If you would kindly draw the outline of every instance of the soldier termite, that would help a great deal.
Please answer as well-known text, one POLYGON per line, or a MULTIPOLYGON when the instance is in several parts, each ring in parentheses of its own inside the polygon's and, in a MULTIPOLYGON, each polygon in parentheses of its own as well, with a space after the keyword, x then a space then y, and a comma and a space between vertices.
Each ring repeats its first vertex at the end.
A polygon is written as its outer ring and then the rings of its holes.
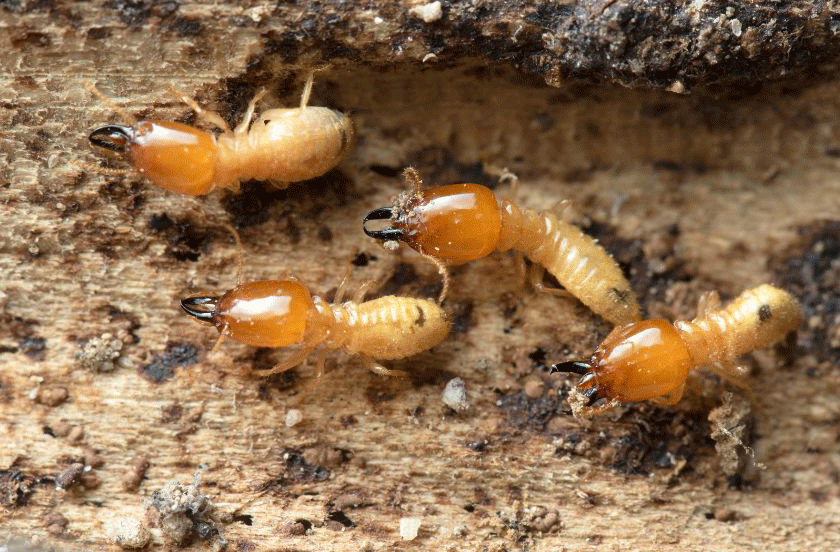
MULTIPOLYGON (((404 177, 412 189, 396 198, 393 206, 372 211, 364 218, 364 231, 368 236, 388 242, 402 241, 425 256, 440 261, 463 263, 484 257, 494 250, 517 250, 552 274, 564 288, 596 313, 617 326, 641 319, 640 310, 630 284, 613 258, 592 238, 583 233, 580 229, 559 219, 551 212, 538 212, 522 208, 510 201, 499 201, 490 189, 477 184, 456 184, 423 190, 418 172, 410 167, 404 171, 404 177), (367 225, 370 220, 390 220, 390 227, 371 231, 367 225)), ((446 272, 444 276, 444 294, 447 287, 446 272)))
POLYGON ((301 363, 319 346, 324 350, 318 361, 319 374, 323 372, 324 354, 330 350, 342 349, 349 354, 362 356, 365 366, 376 373, 387 375, 403 375, 400 371, 387 369, 374 360, 392 360, 408 357, 436 346, 447 336, 451 325, 445 312, 439 305, 429 300, 392 296, 362 302, 367 286, 360 289, 353 301, 341 303, 344 283, 340 287, 333 304, 317 296, 313 296, 303 284, 296 279, 253 281, 241 284, 219 297, 201 296, 182 299, 181 306, 184 311, 201 322, 215 326, 220 333, 218 345, 226 337, 257 347, 283 347, 295 344, 302 344, 302 352, 268 370, 256 372, 261 375, 268 375, 288 370, 301 363))
MULTIPOLYGON (((200 107, 194 100, 171 88, 169 92, 192 108, 200 119, 221 129, 223 134, 217 135, 184 124, 157 120, 139 121, 113 104, 90 83, 86 83, 90 90, 123 116, 131 125, 111 124, 99 127, 90 134, 89 139, 94 146, 125 155, 134 168, 154 183, 170 191, 193 196, 203 195, 220 188, 238 189, 239 182, 252 179, 273 181, 279 187, 320 176, 338 164, 350 149, 355 134, 352 122, 345 114, 328 108, 307 106, 314 78, 310 73, 298 108, 267 109, 251 126, 256 104, 267 92, 262 88, 249 103, 242 121, 232 130, 221 116, 200 107)), ((118 174, 131 172, 98 168, 99 172, 118 174)))
POLYGON ((681 398, 689 371, 706 365, 725 379, 743 388, 748 389, 740 379, 743 374, 733 363, 739 356, 755 349, 765 347, 780 340, 799 326, 803 316, 799 302, 787 292, 771 285, 765 284, 744 292, 725 308, 721 309, 719 296, 713 291, 700 298, 697 317, 691 321, 678 321, 672 324, 662 319, 643 320, 615 328, 597 349, 588 361, 570 361, 552 365, 552 371, 572 372, 583 376, 576 387, 581 399, 577 403, 570 398, 575 415, 589 416, 623 402, 639 401, 658 398, 661 403, 674 404, 681 398), (605 406, 593 409, 592 404, 602 398, 609 400, 605 406))

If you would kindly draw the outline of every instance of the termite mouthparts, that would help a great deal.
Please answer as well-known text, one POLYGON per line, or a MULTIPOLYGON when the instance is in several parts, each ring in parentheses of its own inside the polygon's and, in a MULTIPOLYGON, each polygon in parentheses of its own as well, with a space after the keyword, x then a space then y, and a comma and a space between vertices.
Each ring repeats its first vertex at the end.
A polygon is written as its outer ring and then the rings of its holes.
POLYGON ((111 151, 119 153, 126 153, 129 145, 132 139, 133 130, 131 126, 116 124, 110 124, 99 127, 90 133, 89 140, 95 146, 111 151))
POLYGON ((180 302, 181 309, 187 314, 197 319, 202 322, 208 323, 212 323, 213 319, 213 315, 220 297, 204 296, 198 296, 181 299, 180 302))
POLYGON ((594 375, 591 364, 581 361, 567 361, 552 365, 549 370, 549 374, 562 372, 578 374, 582 376, 578 383, 578 388, 582 390, 581 392, 587 400, 586 406, 591 406, 601 398, 597 385, 588 385, 590 381, 594 379, 594 375))
POLYGON ((369 221, 392 220, 395 211, 389 207, 382 207, 374 210, 368 213, 363 220, 363 230, 367 236, 376 239, 386 241, 399 241, 403 239, 405 234, 403 230, 389 226, 378 230, 369 230, 367 224, 369 221))

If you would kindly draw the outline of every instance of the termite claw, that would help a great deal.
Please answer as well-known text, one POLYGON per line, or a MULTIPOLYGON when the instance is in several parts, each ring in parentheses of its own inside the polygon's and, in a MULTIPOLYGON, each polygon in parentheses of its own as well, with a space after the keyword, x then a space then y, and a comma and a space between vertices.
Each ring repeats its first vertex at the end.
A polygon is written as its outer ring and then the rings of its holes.
POLYGON ((201 321, 206 322, 212 322, 214 312, 218 301, 218 297, 200 296, 181 299, 180 304, 183 311, 201 321))
POLYGON ((382 207, 374 210, 368 213, 363 220, 363 229, 366 235, 375 239, 386 241, 398 241, 402 239, 404 234, 402 230, 389 227, 379 230, 368 230, 367 223, 372 220, 390 220, 393 215, 393 209, 389 207, 382 207))
POLYGON ((567 362, 557 363, 551 366, 549 372, 551 374, 559 372, 568 372, 583 375, 590 371, 591 367, 588 363, 579 361, 565 361, 567 362))
POLYGON ((100 127, 91 132, 89 136, 89 141, 94 145, 112 151, 120 153, 125 153, 131 138, 132 127, 124 125, 112 124, 100 127))

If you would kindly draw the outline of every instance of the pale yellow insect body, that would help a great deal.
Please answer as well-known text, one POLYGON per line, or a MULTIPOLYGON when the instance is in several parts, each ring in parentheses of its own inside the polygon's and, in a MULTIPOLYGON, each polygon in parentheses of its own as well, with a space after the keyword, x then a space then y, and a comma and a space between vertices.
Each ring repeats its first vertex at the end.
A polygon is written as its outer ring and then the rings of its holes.
POLYGON ((619 403, 654 399, 666 404, 674 404, 681 399, 689 372, 702 366, 707 366, 726 380, 742 388, 752 397, 748 387, 741 379, 744 373, 733 363, 743 354, 779 341, 798 328, 804 317, 799 302, 789 293, 771 285, 765 284, 744 292, 725 308, 721 309, 718 294, 712 291, 701 298, 697 317, 690 321, 678 321, 672 324, 664 319, 643 320, 615 328, 587 361, 569 361, 553 365, 552 371, 574 372, 582 376, 570 401, 575 415, 589 416, 619 403), (590 408, 598 399, 607 398, 607 404, 597 408, 590 408))
MULTIPOLYGON (((620 325, 639 320, 641 316, 640 309, 630 285, 617 263, 602 246, 575 226, 562 221, 550 212, 539 212, 521 208, 509 200, 499 201, 490 188, 474 183, 453 184, 424 190, 417 172, 409 167, 403 174, 413 188, 396 199, 393 206, 376 209, 365 216, 363 229, 369 236, 389 242, 401 241, 436 263, 445 279, 441 299, 445 296, 449 277, 443 262, 461 263, 483 258, 495 250, 514 250, 520 252, 552 274, 566 291, 613 324, 620 325), (387 228, 376 230, 367 229, 367 222, 385 219, 391 223, 387 228)), ((539 288, 550 291, 538 281, 534 281, 539 288)))
POLYGON ((705 295, 698 308, 698 316, 691 321, 676 321, 674 325, 685 343, 696 366, 714 363, 729 363, 746 353, 755 349, 762 348, 776 342, 799 326, 803 317, 799 302, 788 292, 768 284, 764 284, 744 292, 725 308, 720 309, 720 300, 716 293, 705 295))
MULTIPOLYGON (((272 109, 265 112, 251 125, 256 105, 266 92, 263 88, 250 102, 242 121, 233 131, 221 116, 200 107, 195 101, 172 89, 171 93, 191 107, 200 118, 223 131, 218 137, 201 129, 176 122, 160 121, 138 121, 115 106, 132 124, 110 124, 95 129, 89 136, 91 143, 100 148, 125 155, 135 169, 156 184, 172 192, 195 196, 203 195, 220 188, 238 189, 240 182, 252 179, 271 182, 284 189, 288 184, 321 176, 338 164, 351 148, 354 136, 353 122, 343 113, 323 107, 307 106, 313 80, 310 74, 299 107, 272 109)), ((126 171, 93 168, 103 173, 118 174, 126 171)), ((89 85, 92 91, 110 104, 101 92, 89 85)))
POLYGON ((367 356, 381 360, 392 360, 408 357, 429 349, 440 343, 447 335, 451 326, 443 309, 436 303, 428 300, 406 297, 387 296, 359 303, 350 301, 339 304, 329 304, 321 298, 312 298, 318 315, 311 318, 312 327, 311 334, 313 342, 323 339, 323 346, 332 349, 342 349, 349 354, 367 356))
MULTIPOLYGON (((358 300, 332 304, 317 296, 312 296, 303 284, 294 279, 258 281, 241 284, 219 297, 192 297, 181 300, 182 309, 200 321, 214 325, 220 331, 220 339, 227 337, 251 345, 265 347, 281 347, 300 344, 303 350, 289 360, 259 374, 267 375, 287 370, 301 363, 317 348, 327 351, 341 349, 352 355, 361 355, 367 367, 377 373, 393 375, 399 373, 377 364, 374 360, 394 360, 414 355, 437 345, 447 336, 451 325, 444 310, 436 303, 423 299, 389 296, 362 302, 363 291, 356 295, 358 300)), ((323 370, 323 353, 319 360, 319 373, 323 370)))
POLYGON ((272 181, 281 186, 286 183, 308 180, 324 174, 338 164, 348 152, 354 138, 354 130, 351 120, 341 112, 322 107, 297 108, 271 109, 261 115, 246 134, 219 135, 217 142, 217 179, 220 187, 228 187, 244 180, 272 181))
POLYGON ((629 283, 616 262, 602 246, 575 226, 558 219, 553 213, 520 208, 509 200, 501 201, 501 230, 497 250, 504 251, 511 249, 521 252, 532 261, 544 267, 568 291, 594 312, 616 325, 621 325, 641 319, 640 309, 629 283))

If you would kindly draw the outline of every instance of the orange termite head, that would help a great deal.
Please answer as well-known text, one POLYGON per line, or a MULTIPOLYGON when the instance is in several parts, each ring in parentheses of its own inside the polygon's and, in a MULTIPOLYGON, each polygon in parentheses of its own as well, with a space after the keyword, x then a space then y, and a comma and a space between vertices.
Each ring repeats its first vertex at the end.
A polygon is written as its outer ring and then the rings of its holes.
POLYGON ((614 399, 623 402, 639 401, 681 392, 689 371, 695 365, 688 349, 676 328, 665 320, 656 319, 637 322, 616 328, 611 332, 587 362, 571 361, 552 365, 551 372, 570 372, 582 375, 577 387, 589 401, 590 406, 600 398, 614 399))
POLYGON ((363 229, 368 236, 386 241, 401 241, 423 254, 443 260, 457 263, 466 262, 484 257, 496 248, 501 231, 501 212, 494 194, 488 187, 468 183, 443 186, 427 190, 416 190, 400 197, 392 208, 381 208, 370 212, 364 219, 363 229), (372 220, 390 220, 390 226, 380 230, 368 230, 367 223, 372 220))
POLYGON ((304 337, 312 301, 308 289, 295 279, 283 280, 255 281, 242 284, 228 291, 220 297, 200 296, 182 299, 180 303, 183 311, 203 323, 213 325, 221 333, 237 341, 259 347, 281 347, 301 342, 304 337))
POLYGON ((194 196, 207 194, 214 188, 216 153, 215 139, 211 134, 184 124, 162 121, 141 121, 132 126, 117 124, 111 124, 96 128, 88 138, 94 146, 125 155, 135 168, 155 184, 173 192, 194 196))

